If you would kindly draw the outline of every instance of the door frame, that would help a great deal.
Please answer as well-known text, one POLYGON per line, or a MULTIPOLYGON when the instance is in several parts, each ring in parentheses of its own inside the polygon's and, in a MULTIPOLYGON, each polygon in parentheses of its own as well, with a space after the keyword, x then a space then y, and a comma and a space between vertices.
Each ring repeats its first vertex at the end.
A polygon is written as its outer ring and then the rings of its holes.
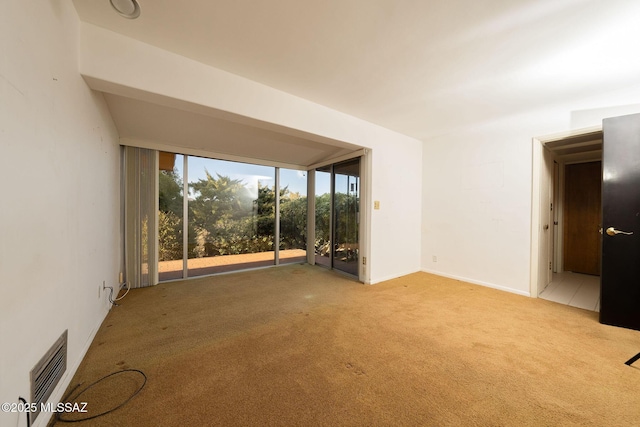
MULTIPOLYGON (((530 277, 530 297, 537 298, 539 294, 550 282, 550 274, 541 274, 541 272, 546 271, 550 261, 554 266, 554 251, 545 242, 544 220, 547 219, 546 224, 549 224, 547 202, 543 202, 545 189, 549 182, 553 183, 553 168, 547 168, 544 161, 544 150, 547 150, 547 144, 561 140, 594 133, 602 132, 602 125, 580 129, 544 136, 532 138, 532 185, 531 218, 530 277)), ((555 246, 555 251, 562 249, 561 233, 562 216, 560 212, 558 229, 554 231, 560 234, 559 241, 555 246)), ((559 161, 560 167, 560 192, 563 193, 563 163, 559 161)), ((550 216, 551 224, 553 224, 553 215, 550 216)), ((561 193, 557 199, 562 200, 561 193)), ((554 209, 560 208, 559 204, 554 209)), ((558 268, 562 267, 561 263, 558 268)))
MULTIPOLYGON (((315 190, 315 170, 321 167, 359 158, 360 162, 360 202, 359 211, 360 215, 359 224, 359 250, 358 273, 355 277, 360 283, 371 284, 371 263, 370 259, 371 249, 371 239, 372 193, 372 154, 373 150, 365 148, 349 154, 308 166, 307 195, 308 204, 307 219, 307 263, 315 266, 315 190)), ((330 218, 333 222, 333 206, 330 218)), ((329 227, 333 230, 333 224, 329 227)), ((331 191, 333 194, 333 183, 331 191)), ((330 264, 333 265, 333 259, 330 264)), ((333 232, 331 238, 333 239, 333 232)))

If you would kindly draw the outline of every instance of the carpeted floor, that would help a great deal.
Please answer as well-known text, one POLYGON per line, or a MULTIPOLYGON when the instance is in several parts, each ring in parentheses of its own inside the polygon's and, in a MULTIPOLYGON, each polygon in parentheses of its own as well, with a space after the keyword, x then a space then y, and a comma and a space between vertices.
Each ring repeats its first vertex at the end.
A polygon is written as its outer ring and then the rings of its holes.
MULTIPOLYGON (((148 379, 143 389, 124 406, 106 415, 76 425, 99 426, 207 426, 263 425, 278 426, 364 426, 387 425, 444 426, 631 426, 640 425, 640 367, 623 364, 640 350, 640 332, 600 325, 596 313, 539 299, 529 298, 424 273, 418 273, 368 287, 318 267, 293 265, 165 284, 132 291, 109 313, 71 384, 85 386, 110 373, 131 369, 143 370, 148 379)), ((68 418, 96 415, 126 400, 143 381, 140 373, 125 371, 96 384, 76 400, 88 402, 88 414, 64 414, 68 418)), ((56 427, 68 425, 58 420, 56 427)))

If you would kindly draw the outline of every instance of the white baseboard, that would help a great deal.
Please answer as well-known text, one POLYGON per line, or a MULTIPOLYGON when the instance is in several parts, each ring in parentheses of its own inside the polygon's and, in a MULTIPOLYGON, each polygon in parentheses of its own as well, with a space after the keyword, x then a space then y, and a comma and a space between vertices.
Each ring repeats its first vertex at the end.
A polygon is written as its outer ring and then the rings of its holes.
POLYGON ((421 271, 427 273, 435 275, 449 278, 483 286, 507 292, 529 297, 531 296, 530 292, 523 291, 491 283, 468 278, 449 274, 438 271, 426 269, 422 269, 421 271))
POLYGON ((372 285, 402 277, 411 274, 422 271, 420 270, 414 270, 402 273, 383 277, 375 280, 371 280, 367 283, 364 284, 367 284, 372 285))

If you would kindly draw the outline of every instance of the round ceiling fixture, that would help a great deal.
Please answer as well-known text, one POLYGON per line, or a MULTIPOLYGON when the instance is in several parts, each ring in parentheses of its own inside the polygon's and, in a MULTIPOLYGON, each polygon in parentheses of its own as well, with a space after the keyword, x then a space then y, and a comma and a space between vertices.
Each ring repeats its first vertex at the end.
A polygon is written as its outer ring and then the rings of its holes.
POLYGON ((126 18, 130 19, 134 19, 139 17, 140 13, 140 8, 137 0, 110 0, 111 5, 117 13, 126 18))

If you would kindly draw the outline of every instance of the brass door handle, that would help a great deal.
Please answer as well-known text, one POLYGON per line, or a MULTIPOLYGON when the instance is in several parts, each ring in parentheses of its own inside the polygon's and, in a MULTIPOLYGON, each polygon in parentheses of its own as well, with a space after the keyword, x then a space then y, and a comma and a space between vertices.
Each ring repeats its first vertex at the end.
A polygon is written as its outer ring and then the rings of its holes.
POLYGON ((613 227, 609 227, 608 229, 607 227, 606 233, 610 236, 614 236, 620 234, 628 235, 632 235, 634 233, 632 232, 626 232, 618 230, 617 230, 613 227))

